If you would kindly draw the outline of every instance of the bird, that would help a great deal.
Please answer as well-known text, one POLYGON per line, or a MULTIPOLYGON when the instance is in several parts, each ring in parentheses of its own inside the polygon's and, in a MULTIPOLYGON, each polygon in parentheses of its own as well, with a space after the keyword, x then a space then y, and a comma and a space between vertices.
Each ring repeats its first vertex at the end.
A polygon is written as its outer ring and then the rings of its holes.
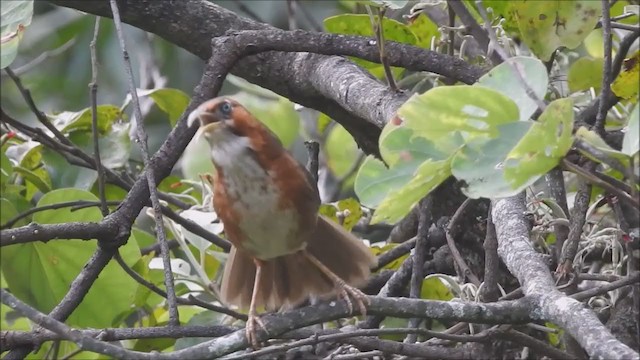
POLYGON ((364 242, 331 220, 317 213, 321 203, 317 186, 309 172, 293 158, 274 134, 238 102, 228 97, 218 97, 204 102, 189 114, 187 121, 189 127, 200 123, 196 136, 206 138, 210 146, 210 155, 216 172, 209 177, 213 191, 213 208, 223 224, 225 235, 232 245, 223 273, 220 294, 222 303, 249 310, 245 330, 248 342, 255 348, 259 347, 257 328, 267 331, 256 309, 279 310, 299 305, 311 297, 325 299, 337 296, 346 300, 350 313, 354 313, 353 301, 362 315, 366 315, 367 297, 358 287, 364 285, 377 259, 364 242))

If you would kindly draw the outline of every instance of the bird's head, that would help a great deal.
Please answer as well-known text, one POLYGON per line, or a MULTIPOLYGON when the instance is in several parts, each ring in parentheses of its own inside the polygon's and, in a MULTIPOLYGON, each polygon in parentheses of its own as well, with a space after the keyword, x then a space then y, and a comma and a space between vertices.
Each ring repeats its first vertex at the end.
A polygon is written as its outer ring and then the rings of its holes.
POLYGON ((280 142, 272 132, 252 115, 249 111, 236 101, 227 97, 219 97, 207 101, 198 106, 188 117, 187 123, 190 127, 197 121, 201 125, 196 136, 203 136, 208 140, 212 150, 213 161, 218 165, 248 154, 253 156, 258 152, 262 156, 270 157, 284 151, 280 142))

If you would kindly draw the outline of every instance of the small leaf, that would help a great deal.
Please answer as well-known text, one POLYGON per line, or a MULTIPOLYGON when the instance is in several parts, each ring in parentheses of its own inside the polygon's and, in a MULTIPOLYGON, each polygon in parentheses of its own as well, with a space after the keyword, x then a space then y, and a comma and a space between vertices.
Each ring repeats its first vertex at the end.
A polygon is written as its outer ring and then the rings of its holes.
POLYGON ((447 285, 438 277, 430 277, 424 279, 422 283, 422 290, 420 296, 421 299, 428 299, 435 300, 448 301, 454 298, 453 294, 447 285))
MULTIPOLYGON (((48 193, 51 189, 51 185, 49 177, 46 171, 38 173, 34 171, 29 170, 21 166, 14 167, 14 171, 22 176, 25 180, 34 185, 37 189, 43 193, 48 193)), ((27 195, 27 198, 31 198, 31 196, 27 195)))
POLYGON ((638 79, 640 76, 640 51, 636 51, 634 55, 624 60, 622 70, 611 86, 611 90, 618 96, 625 99, 635 99, 638 95, 638 79))
POLYGON ((353 198, 346 198, 333 203, 323 204, 320 206, 319 213, 329 218, 336 223, 341 223, 342 227, 350 232, 362 217, 363 213, 359 202, 353 198), (338 219, 337 213, 342 211, 342 219, 338 219))
POLYGON ((519 109, 520 115, 520 121, 528 120, 538 107, 537 103, 532 99, 523 85, 517 72, 518 71, 521 75, 523 79, 539 99, 543 99, 547 89, 548 83, 548 78, 546 69, 543 63, 539 60, 532 57, 516 56, 506 60, 481 77, 476 84, 485 87, 495 90, 508 97, 515 102, 519 109))
POLYGON ((639 141, 640 133, 640 105, 636 104, 634 108, 629 115, 629 119, 625 133, 624 140, 623 138, 622 152, 630 156, 634 156, 638 153, 640 146, 640 139, 639 141))
MULTIPOLYGON (((215 234, 220 234, 223 230, 223 226, 221 222, 217 221, 217 214, 213 212, 206 212, 194 209, 189 209, 181 212, 180 215, 185 218, 194 222, 209 231, 215 234)), ((212 245, 210 242, 195 234, 179 225, 177 225, 182 232, 185 238, 200 251, 204 251, 212 245)))
POLYGON ((572 99, 566 98, 553 101, 542 114, 537 122, 533 124, 531 128, 514 149, 508 155, 505 162, 505 177, 513 189, 531 184, 558 164, 560 160, 569 150, 573 142, 572 134, 574 113, 572 108, 573 104, 572 99))
POLYGON ((574 92, 588 90, 593 87, 596 91, 600 90, 603 67, 603 59, 596 59, 588 57, 581 57, 570 66, 567 78, 570 92, 574 92))
MULTIPOLYGON (((374 245, 370 247, 370 248, 375 256, 380 256, 380 255, 389 251, 398 246, 400 244, 392 243, 386 243, 384 246, 374 245)), ((380 269, 396 270, 401 266, 405 259, 409 257, 408 253, 400 257, 389 263, 380 269)))
MULTIPOLYGON (((588 129, 584 127, 580 127, 575 134, 576 139, 582 140, 593 146, 604 153, 620 161, 624 164, 628 164, 629 160, 628 156, 623 152, 616 150, 611 147, 595 132, 588 129)), ((593 157, 589 153, 581 152, 586 156, 595 161, 599 162, 601 161, 593 157)))
MULTIPOLYGON (((186 93, 178 89, 168 88, 159 88, 157 89, 137 89, 137 93, 139 97, 143 97, 147 96, 151 98, 161 110, 168 114, 170 125, 175 126, 180 117, 189 104, 190 98, 186 93)), ((127 100, 129 100, 131 96, 127 95, 127 100)))
MULTIPOLYGON (((66 111, 55 115, 48 115, 57 129, 64 133, 69 133, 78 130, 91 130, 92 126, 92 115, 90 107, 76 112, 70 112, 66 111)), ((97 105, 97 120, 98 130, 102 135, 110 129, 113 122, 123 117, 119 107, 112 105, 97 105)))
POLYGON ((600 2, 587 0, 537 1, 518 0, 513 2, 514 11, 523 40, 533 53, 544 61, 548 61, 555 50, 562 46, 573 49, 580 45, 596 24, 601 14, 600 2))

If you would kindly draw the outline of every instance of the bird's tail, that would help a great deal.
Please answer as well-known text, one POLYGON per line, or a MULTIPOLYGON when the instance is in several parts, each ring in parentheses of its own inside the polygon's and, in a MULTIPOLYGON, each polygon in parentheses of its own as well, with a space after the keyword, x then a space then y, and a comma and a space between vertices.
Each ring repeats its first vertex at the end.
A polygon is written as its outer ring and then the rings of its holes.
MULTIPOLYGON (((299 304, 311 296, 328 297, 335 294, 335 284, 301 253, 296 253, 269 260, 263 261, 261 286, 258 292, 256 305, 270 310, 291 307, 299 304)), ((376 258, 362 241, 325 217, 320 216, 315 230, 308 241, 306 251, 317 259, 331 271, 351 286, 363 286, 370 274, 370 268, 376 263, 376 258)), ((255 277, 256 267, 251 257, 245 253, 232 248, 225 266, 221 292, 223 302, 247 309, 250 304, 255 277)))

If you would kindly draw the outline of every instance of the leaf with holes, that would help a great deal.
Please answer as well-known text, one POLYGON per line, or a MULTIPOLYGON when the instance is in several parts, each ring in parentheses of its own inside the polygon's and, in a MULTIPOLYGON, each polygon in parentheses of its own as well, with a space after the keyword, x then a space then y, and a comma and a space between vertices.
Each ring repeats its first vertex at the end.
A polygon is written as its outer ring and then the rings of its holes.
POLYGON ((512 2, 513 9, 523 41, 531 50, 535 54, 544 61, 548 61, 555 50, 562 46, 573 49, 580 45, 585 38, 595 26, 601 14, 601 5, 599 1, 585 0, 537 1, 516 0, 512 2))

